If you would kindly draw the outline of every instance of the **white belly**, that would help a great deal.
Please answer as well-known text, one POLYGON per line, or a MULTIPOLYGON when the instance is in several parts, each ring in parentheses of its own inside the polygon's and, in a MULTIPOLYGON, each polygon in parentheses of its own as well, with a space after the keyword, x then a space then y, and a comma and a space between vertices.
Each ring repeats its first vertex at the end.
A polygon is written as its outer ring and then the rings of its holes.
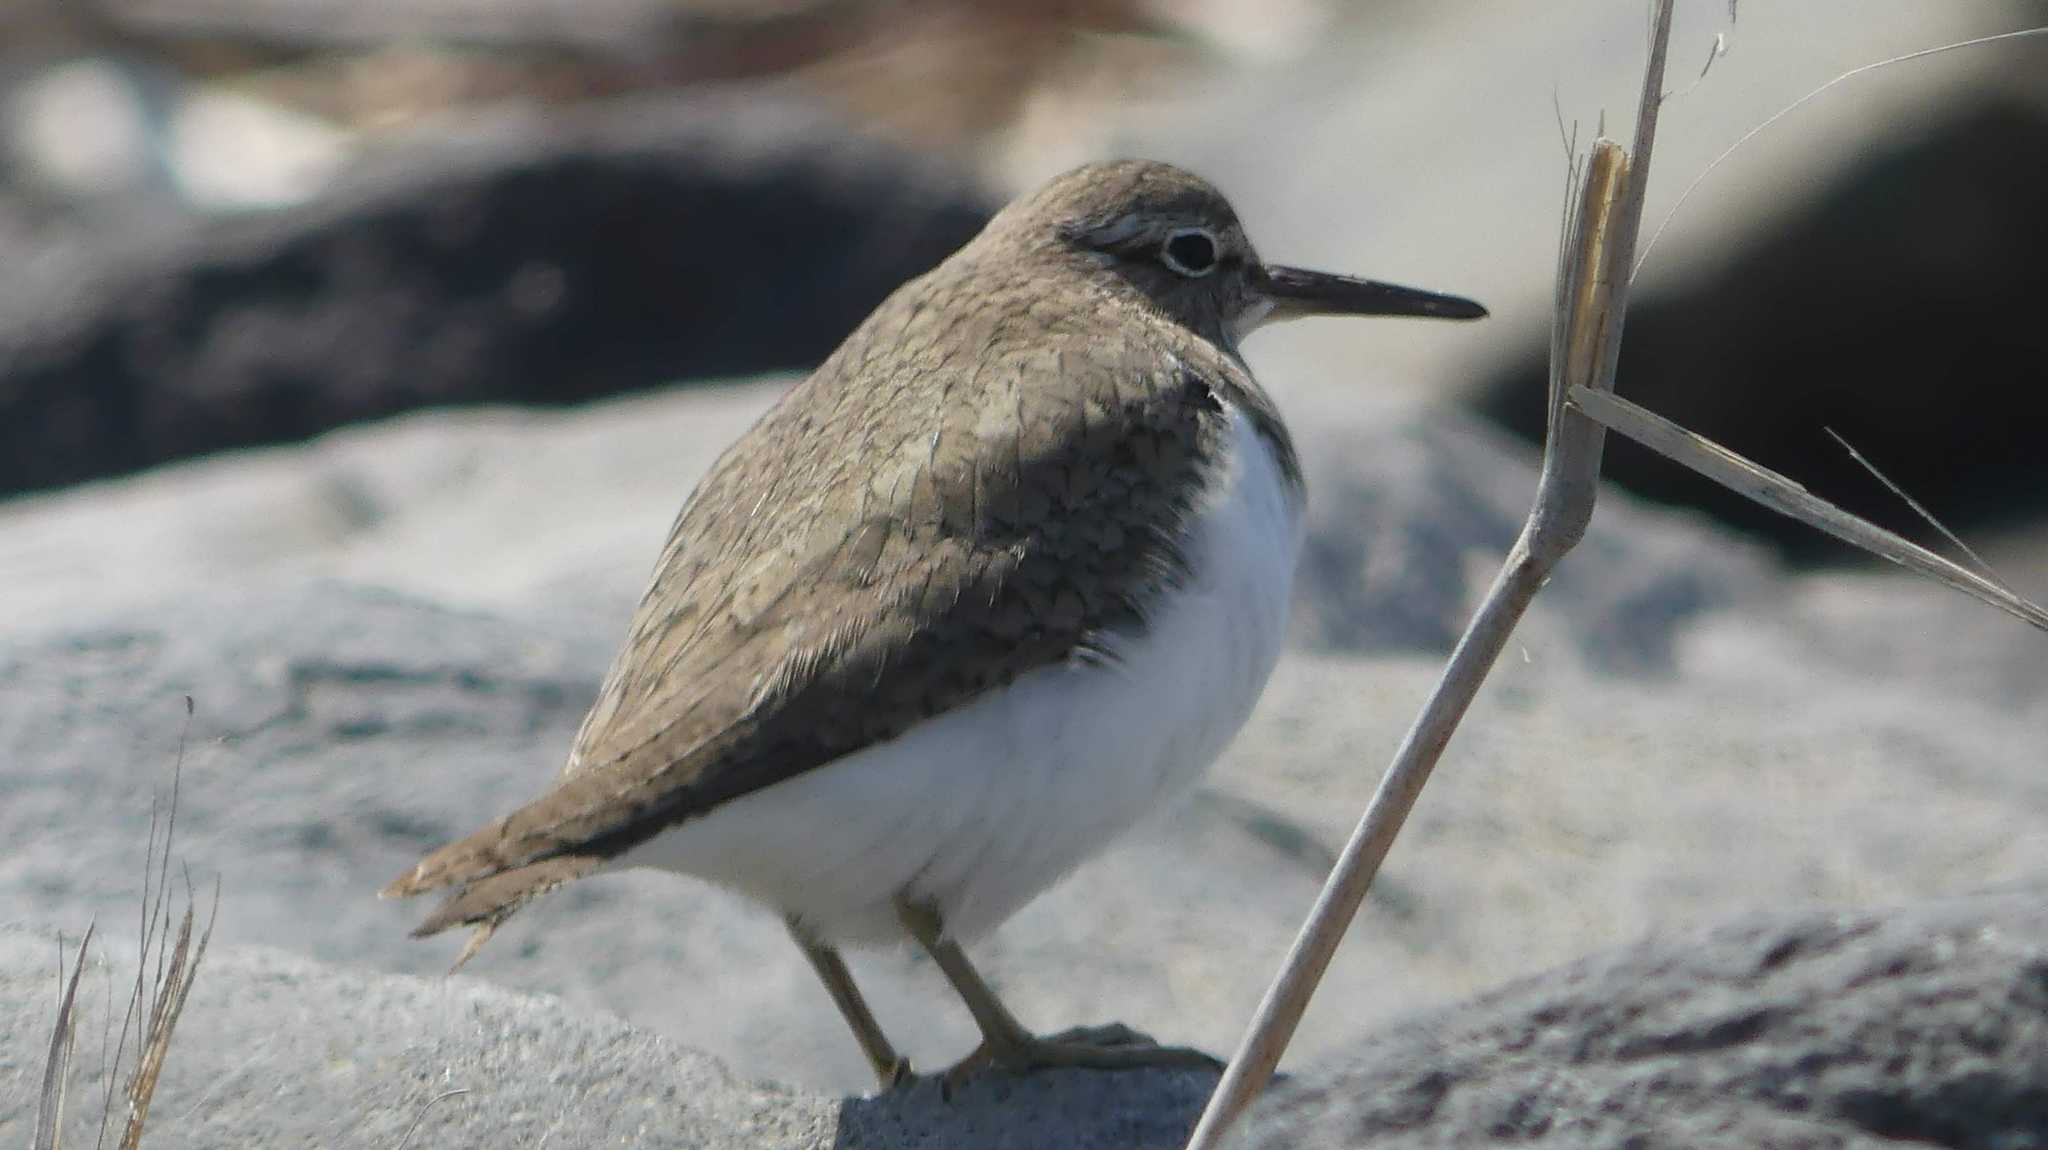
POLYGON ((903 735, 732 802, 666 832, 620 859, 622 864, 671 869, 728 886, 797 918, 824 940, 842 942, 901 941, 892 901, 901 893, 937 907, 950 935, 969 939, 994 927, 1161 803, 1197 780, 1245 722, 1275 663, 1282 643, 1300 533, 1300 507, 1265 445, 1241 413, 1233 413, 1232 461, 1197 517, 1189 547, 1190 583, 1152 613, 1146 632, 1122 646, 1114 662, 1041 667, 1003 688, 919 725, 903 735))

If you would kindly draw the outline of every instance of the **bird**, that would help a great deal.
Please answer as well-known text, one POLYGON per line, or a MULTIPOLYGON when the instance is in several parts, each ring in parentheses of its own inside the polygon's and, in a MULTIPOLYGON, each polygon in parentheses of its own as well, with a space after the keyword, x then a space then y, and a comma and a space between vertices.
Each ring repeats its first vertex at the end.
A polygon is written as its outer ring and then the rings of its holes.
POLYGON ((1280 654, 1304 520, 1302 463, 1279 410, 1241 357, 1240 341, 1263 325, 1312 314, 1480 319, 1487 309, 1465 298, 1261 261, 1227 198, 1204 178, 1162 161, 1126 160, 1082 165, 1009 204, 960 250, 896 291, 719 457, 686 500, 561 774, 545 792, 476 832, 433 851, 381 891, 386 898, 448 892, 413 934, 473 927, 458 968, 521 906, 570 881, 626 867, 662 868, 727 888, 773 909, 820 978, 885 1091, 917 1078, 863 999, 841 954, 846 947, 917 945, 927 952, 975 1020, 982 1041, 945 1079, 1055 1067, 1216 1066, 1214 1058, 1113 1024, 1039 1036, 1022 1024, 978 973, 965 949, 1203 774, 1248 718, 1280 654))

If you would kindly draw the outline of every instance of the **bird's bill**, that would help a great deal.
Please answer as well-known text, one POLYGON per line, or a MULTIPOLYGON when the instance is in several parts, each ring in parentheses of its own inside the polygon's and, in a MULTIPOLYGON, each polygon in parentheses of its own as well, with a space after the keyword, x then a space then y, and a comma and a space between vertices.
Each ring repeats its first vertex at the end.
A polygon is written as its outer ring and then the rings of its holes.
POLYGON ((1269 322, 1313 315, 1394 316, 1468 320, 1487 317, 1488 309, 1473 300, 1399 285, 1278 265, 1266 265, 1255 279, 1256 286, 1273 304, 1269 322))

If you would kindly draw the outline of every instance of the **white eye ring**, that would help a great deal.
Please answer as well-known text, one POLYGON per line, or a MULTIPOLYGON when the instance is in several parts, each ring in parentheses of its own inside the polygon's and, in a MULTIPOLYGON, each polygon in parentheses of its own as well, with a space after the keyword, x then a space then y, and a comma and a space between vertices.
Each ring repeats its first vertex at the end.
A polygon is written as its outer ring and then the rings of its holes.
POLYGON ((1159 248, 1159 260, 1169 269, 1180 275, 1191 278, 1205 277, 1213 273, 1220 262, 1220 245, 1213 233, 1204 228, 1192 227, 1176 230, 1168 235, 1159 248), (1207 260, 1198 259, 1194 251, 1175 252, 1176 246, 1191 238, 1203 241, 1207 249, 1207 260))

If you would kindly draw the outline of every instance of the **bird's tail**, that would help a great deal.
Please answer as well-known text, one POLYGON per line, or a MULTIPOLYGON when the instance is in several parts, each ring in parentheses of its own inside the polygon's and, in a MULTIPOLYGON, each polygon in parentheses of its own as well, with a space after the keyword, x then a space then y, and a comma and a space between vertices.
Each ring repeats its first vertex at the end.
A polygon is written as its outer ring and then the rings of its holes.
POLYGON ((663 822, 652 818, 621 828, 614 812, 594 812, 596 798, 617 799, 617 786, 606 777, 589 774, 566 778, 545 795, 464 838, 438 848, 379 892, 385 898, 408 897, 442 889, 454 892, 412 933, 419 938, 462 924, 478 928, 454 965, 458 968, 471 958, 503 921, 534 898, 591 873, 659 831, 663 822))
MULTIPOLYGON (((490 874, 462 884, 412 932, 412 937, 425 937, 462 924, 476 929, 449 971, 459 970, 485 944, 500 924, 528 902, 564 884, 591 873, 606 860, 598 854, 564 854, 490 874)), ((380 897, 405 897, 443 884, 422 881, 422 865, 380 891, 380 897)))

